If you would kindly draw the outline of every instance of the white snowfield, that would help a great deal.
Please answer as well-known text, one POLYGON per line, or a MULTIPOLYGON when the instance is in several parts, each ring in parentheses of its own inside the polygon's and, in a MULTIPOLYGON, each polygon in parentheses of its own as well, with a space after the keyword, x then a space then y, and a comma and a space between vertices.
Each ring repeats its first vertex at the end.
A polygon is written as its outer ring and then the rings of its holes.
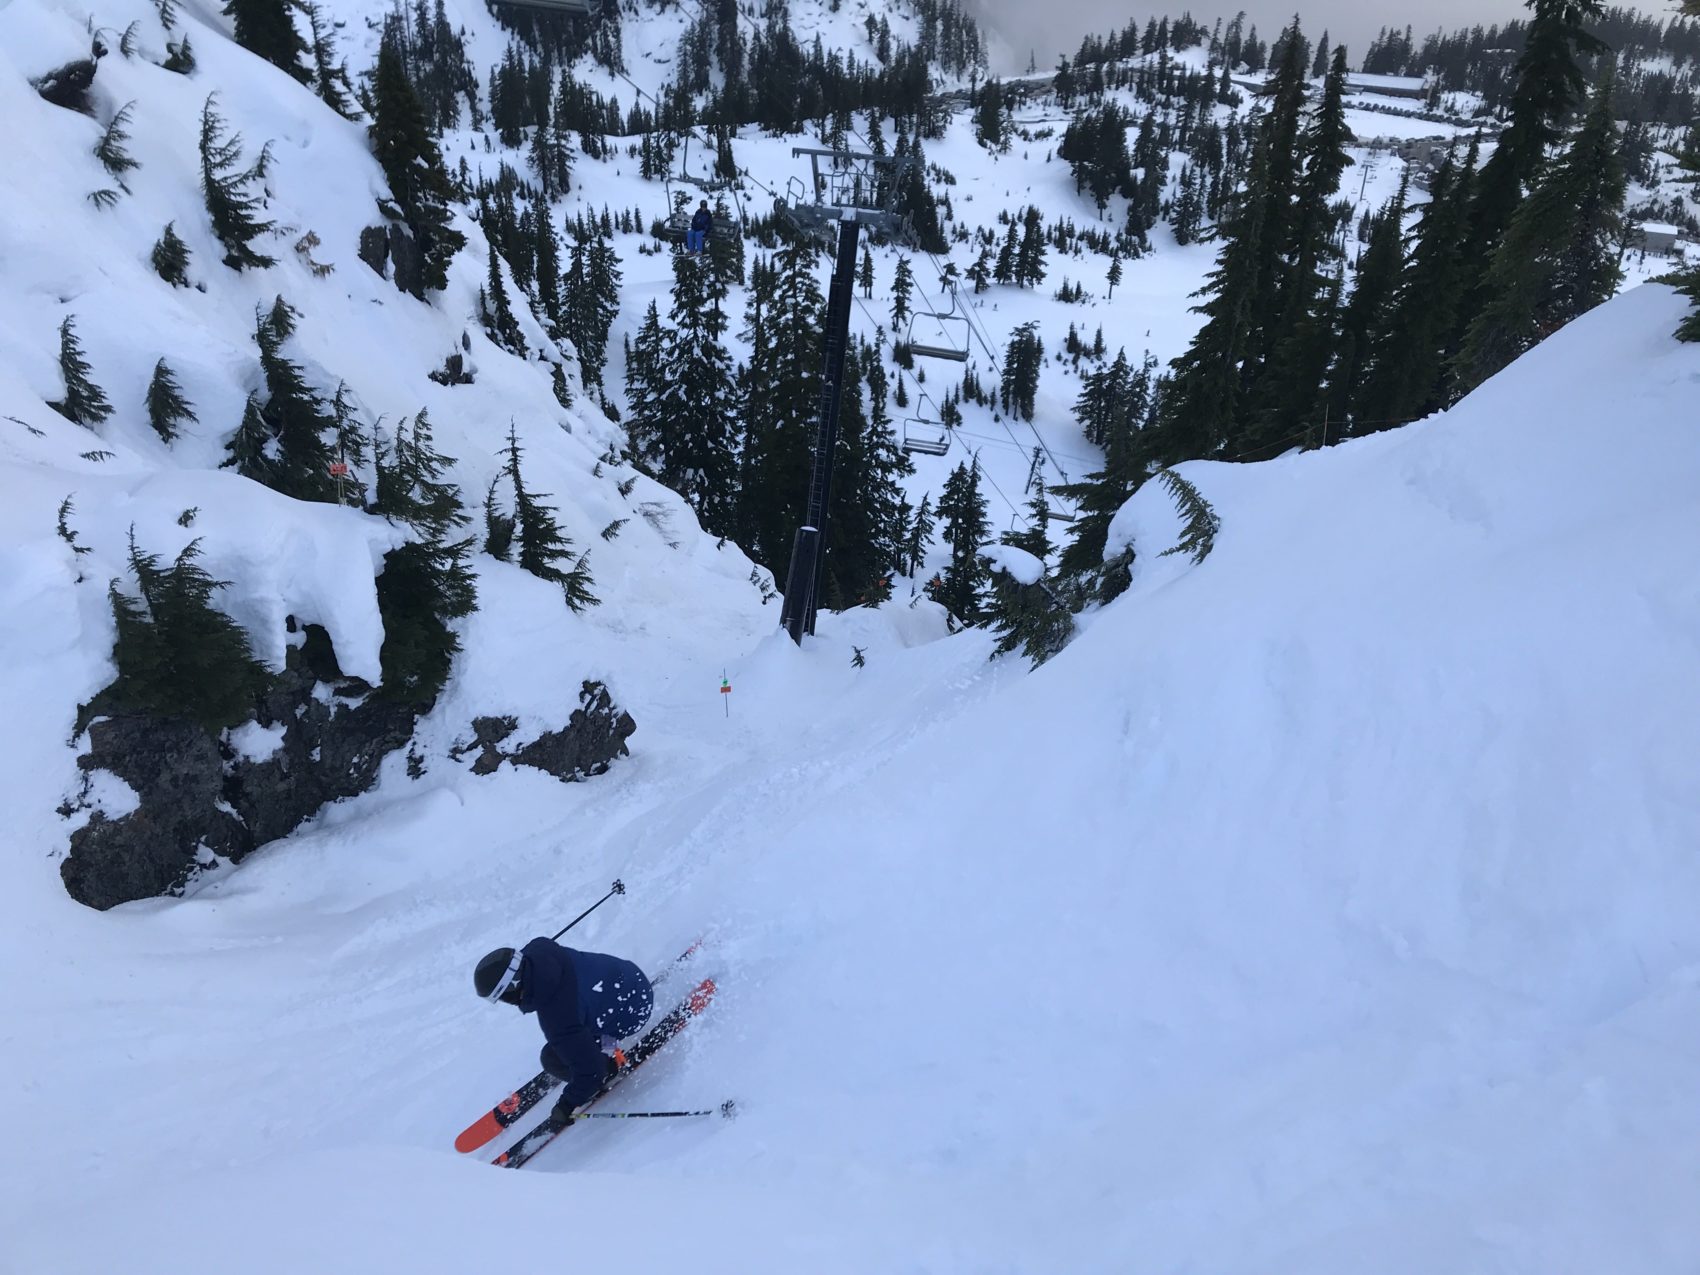
MULTIPOLYGON (((87 49, 86 16, 71 0, 0 1, 0 160, 29 181, 0 207, 0 797, 9 816, 0 865, 0 1267, 4 1275, 246 1275, 568 1269, 950 1273, 1185 1272, 1189 1275, 1691 1275, 1700 1259, 1700 778, 1700 496, 1700 349, 1670 339, 1685 301, 1644 286, 1572 325, 1444 416, 1389 434, 1257 466, 1187 465, 1223 527, 1206 562, 1159 556, 1181 533, 1170 496, 1153 483, 1118 516, 1110 544, 1137 546, 1133 588, 1032 675, 923 601, 822 617, 820 638, 792 648, 734 546, 716 547, 677 496, 598 458, 621 433, 596 410, 556 406, 543 371, 496 352, 472 317, 487 260, 476 236, 432 307, 404 298, 353 257, 381 177, 360 133, 216 34, 215 5, 183 5, 202 70, 189 82, 149 66, 162 37, 147 0, 103 3, 98 25, 141 23, 144 57, 101 64, 101 119, 135 97, 132 194, 97 212, 96 122, 42 106, 25 78, 87 49), (422 779, 392 756, 377 787, 179 898, 90 913, 62 891, 60 799, 77 791, 73 712, 112 676, 106 582, 121 572, 127 531, 164 556, 196 537, 265 660, 281 663, 284 613, 327 624, 346 669, 370 671, 381 640, 369 569, 400 533, 350 510, 298 505, 212 468, 256 378, 252 315, 281 292, 305 315, 293 353, 327 392, 343 376, 384 428, 426 406, 474 501, 515 418, 529 474, 591 558, 603 606, 573 617, 554 588, 486 557, 454 681, 421 731, 422 779), (739 1103, 738 1120, 591 1122, 509 1174, 450 1151, 455 1133, 536 1069, 536 1024, 473 998, 469 973, 485 950, 552 932, 619 878, 628 886, 570 938, 659 967, 700 934, 716 1003, 609 1105, 633 1111, 739 1103), (316 280, 283 238, 273 270, 237 275, 220 266, 193 183, 197 113, 211 87, 253 154, 278 139, 270 217, 320 234, 334 275, 316 280), (631 759, 578 786, 509 767, 482 779, 446 755, 476 713, 515 713, 529 732, 561 723, 585 677, 603 677, 639 722, 631 759), (56 327, 69 311, 118 414, 93 434, 54 414, 56 327), (202 416, 169 450, 146 427, 140 395, 163 354, 202 416), (191 245, 200 292, 165 290, 146 262, 168 218, 191 245), (424 379, 467 331, 479 383, 448 390, 424 379), (53 533, 66 494, 83 557, 53 533)), ((979 309, 994 339, 1039 316, 1053 352, 1070 317, 1138 353, 1178 354, 1198 323, 1184 308, 1214 250, 1159 235, 1110 300, 1062 315, 1043 293, 993 290, 979 309)), ((963 118, 927 154, 961 176, 953 197, 970 224, 1030 201, 1095 217, 1043 144, 986 159, 963 118)), ((1078 386, 1048 363, 1038 422, 1076 476, 1095 465, 1066 410, 1078 386)), ((989 474, 1017 501, 1033 438, 968 411, 989 474)), ((575 202, 655 205, 625 157, 579 164, 575 202)), ((669 273, 621 236, 627 282, 617 344, 669 273)), ((672 12, 627 42, 635 77, 662 83, 672 12)), ((1386 157, 1347 175, 1361 213, 1393 193, 1401 168, 1386 157)), ((792 141, 745 133, 738 154, 781 185, 792 141)), ((505 44, 480 5, 463 7, 481 75, 505 44)), ((812 25, 856 39, 862 9, 796 7, 812 25)), ((358 68, 376 5, 349 3, 344 45, 358 68)), ((90 796, 118 815, 135 796, 103 772, 90 796)), ((1050 289, 1104 260, 1053 260, 1050 289)), ((934 495, 958 451, 914 480, 934 495)))
POLYGON ((758 623, 705 622, 627 674, 642 705, 634 758, 590 785, 437 766, 415 784, 392 766, 381 786, 193 897, 89 914, 57 891, 28 802, 6 885, 7 1260, 18 1272, 463 1271, 494 1261, 716 1271, 1682 1272, 1700 1252, 1700 1121, 1692 1065, 1700 1044, 1700 785, 1700 597, 1687 548, 1700 541, 1700 352, 1670 339, 1682 298, 1647 286, 1583 318, 1444 416, 1391 434, 1257 466, 1186 467, 1223 519, 1215 553, 1200 566, 1157 555, 1179 532, 1167 495, 1153 483, 1121 515, 1141 552, 1133 588, 1036 674, 985 661, 984 634, 905 646, 888 616, 852 612, 799 652, 758 623), (721 997, 615 1104, 628 1110, 740 1101, 739 1120, 612 1122, 573 1129, 518 1175, 455 1159, 453 1133, 532 1068, 535 1027, 470 995, 469 967, 486 948, 551 930, 619 874, 630 887, 574 936, 655 964, 702 931, 721 997), (728 651, 731 717, 714 692, 728 651))

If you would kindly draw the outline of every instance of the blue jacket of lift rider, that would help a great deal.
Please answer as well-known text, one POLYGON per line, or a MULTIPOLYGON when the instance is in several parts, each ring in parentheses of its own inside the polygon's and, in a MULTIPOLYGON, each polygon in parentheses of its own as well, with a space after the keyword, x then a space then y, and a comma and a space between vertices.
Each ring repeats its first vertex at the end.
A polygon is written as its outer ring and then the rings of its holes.
POLYGON ((595 1096, 609 1075, 609 1060, 600 1047, 604 1035, 619 1039, 639 1032, 653 1010, 653 994, 649 980, 636 964, 614 956, 571 949, 541 936, 525 945, 520 977, 520 1012, 536 1014, 547 1043, 541 1054, 542 1068, 568 1084, 565 1096, 571 1106, 577 1107, 595 1096))

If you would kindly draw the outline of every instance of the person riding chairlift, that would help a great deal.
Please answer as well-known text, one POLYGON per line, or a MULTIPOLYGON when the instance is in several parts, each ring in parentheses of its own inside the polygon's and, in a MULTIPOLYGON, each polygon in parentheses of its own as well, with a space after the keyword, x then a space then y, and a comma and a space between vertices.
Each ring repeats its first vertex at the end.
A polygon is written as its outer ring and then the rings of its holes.
POLYGON ((706 200, 702 200, 697 211, 692 218, 686 237, 687 250, 693 254, 701 254, 705 249, 707 241, 713 227, 713 215, 709 209, 706 200))

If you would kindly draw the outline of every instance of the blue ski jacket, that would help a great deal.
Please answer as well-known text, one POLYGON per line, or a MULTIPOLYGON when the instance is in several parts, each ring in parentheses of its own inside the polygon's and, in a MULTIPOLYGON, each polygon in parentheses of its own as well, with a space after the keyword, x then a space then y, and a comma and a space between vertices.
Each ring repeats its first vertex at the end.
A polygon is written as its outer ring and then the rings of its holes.
POLYGON ((690 226, 692 230, 703 232, 711 232, 713 225, 713 216, 709 211, 700 209, 693 216, 690 226))
POLYGON ((566 1098, 574 1108, 594 1097, 609 1076, 609 1059, 601 1049, 604 1036, 617 1039, 637 1033, 648 1019, 654 1006, 651 983, 638 966, 619 957, 570 949, 542 936, 525 945, 519 976, 521 1013, 535 1013, 547 1042, 541 1055, 543 1068, 567 1083, 566 1098))

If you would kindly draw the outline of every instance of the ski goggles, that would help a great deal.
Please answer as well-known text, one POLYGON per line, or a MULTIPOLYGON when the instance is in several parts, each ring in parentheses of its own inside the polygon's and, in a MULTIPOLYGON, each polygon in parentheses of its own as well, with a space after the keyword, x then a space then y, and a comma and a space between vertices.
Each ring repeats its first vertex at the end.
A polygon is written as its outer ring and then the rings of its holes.
POLYGON ((515 984, 523 958, 523 951, 516 949, 504 973, 486 998, 489 1002, 497 1002, 507 990, 515 984))

